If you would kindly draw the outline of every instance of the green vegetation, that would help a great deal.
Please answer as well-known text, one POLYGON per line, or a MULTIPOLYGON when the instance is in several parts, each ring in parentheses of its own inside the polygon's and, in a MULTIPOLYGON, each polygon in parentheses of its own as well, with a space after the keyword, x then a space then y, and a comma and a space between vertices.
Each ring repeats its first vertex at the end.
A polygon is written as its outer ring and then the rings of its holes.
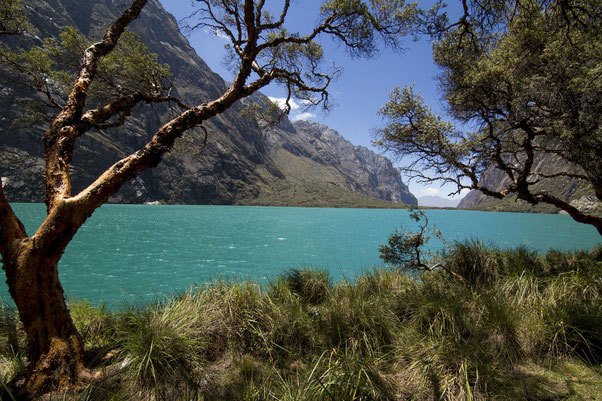
POLYGON ((593 225, 602 236, 602 219, 597 210, 571 204, 580 199, 573 193, 578 189, 587 193, 598 206, 602 199, 602 127, 600 123, 602 83, 602 30, 600 26, 600 2, 589 0, 476 1, 464 0, 461 22, 451 24, 434 16, 428 29, 433 35, 433 60, 442 69, 438 79, 446 113, 453 119, 448 121, 429 107, 417 90, 410 86, 394 88, 380 112, 386 125, 376 133, 375 144, 399 157, 408 157, 403 171, 409 176, 426 183, 438 182, 451 184, 459 192, 463 189, 478 190, 483 194, 500 200, 510 196, 534 206, 542 204, 565 211, 577 222, 593 225))
MULTIPOLYGON (((428 271, 414 277, 395 269, 377 269, 351 282, 332 283, 326 271, 306 269, 289 270, 265 288, 249 283, 217 282, 155 304, 112 312, 85 302, 70 303, 71 312, 95 367, 102 367, 101 377, 71 394, 57 393, 56 399, 105 400, 155 399, 160 400, 274 400, 506 399, 593 400, 602 398, 602 302, 602 247, 589 252, 549 252, 543 256, 525 248, 499 250, 474 240, 450 245, 441 258, 448 269, 468 279, 463 281, 443 270, 428 271)), ((26 362, 24 336, 13 310, 4 307, 0 312, 0 380, 5 388, 0 399, 10 399, 10 387, 23 375, 26 362)))
POLYGON ((392 202, 376 198, 344 188, 336 184, 321 183, 317 182, 299 180, 291 183, 284 181, 275 185, 275 190, 260 192, 258 195, 248 199, 242 199, 239 203, 248 206, 278 206, 301 207, 319 207, 364 208, 403 209, 407 209, 409 206, 405 204, 392 202))
POLYGON ((270 186, 259 186, 259 193, 252 193, 246 198, 241 199, 239 203, 243 205, 262 206, 324 207, 361 208, 407 208, 408 205, 393 202, 380 199, 361 193, 355 189, 350 189, 350 184, 347 177, 334 165, 324 165, 304 156, 295 155, 283 149, 272 151, 271 155, 286 178, 275 182, 270 186))
MULTIPOLYGON (((147 0, 132 0, 103 12, 73 11, 74 18, 87 20, 83 26, 96 16, 116 15, 101 38, 90 38, 90 43, 74 29, 65 28, 58 39, 47 39, 25 50, 15 50, 7 44, 0 46, 0 63, 13 77, 41 95, 52 111, 47 115, 49 123, 40 138, 44 157, 43 186, 47 215, 32 241, 4 194, 2 176, 0 180, 0 252, 10 294, 18 310, 28 342, 30 360, 21 394, 29 399, 45 395, 52 388, 69 389, 84 383, 91 375, 84 367, 90 361, 84 353, 84 344, 65 302, 57 267, 65 249, 89 216, 130 181, 146 170, 156 167, 184 134, 199 127, 205 134, 202 149, 209 138, 209 131, 203 123, 221 124, 215 118, 228 110, 235 112, 234 104, 273 83, 282 85, 287 90, 286 113, 294 100, 328 108, 329 85, 341 70, 329 62, 319 41, 330 38, 340 42, 354 57, 372 57, 384 46, 399 48, 402 37, 416 30, 417 8, 402 1, 327 1, 320 6, 318 20, 306 24, 300 32, 288 31, 286 22, 291 2, 286 0, 274 17, 269 11, 265 1, 199 1, 189 20, 193 30, 205 29, 228 39, 229 65, 235 78, 226 86, 213 81, 189 94, 192 102, 185 104, 168 80, 169 67, 159 63, 159 57, 147 52, 147 48, 126 30, 148 4, 147 0), (80 142, 88 133, 137 124, 132 115, 140 117, 148 111, 155 115, 150 124, 140 128, 146 133, 116 160, 103 166, 96 154, 89 163, 100 166, 99 175, 80 188, 72 182, 73 162, 81 152, 80 142), (157 114, 145 106, 169 106, 169 113, 157 114)), ((131 378, 145 389, 149 382, 160 399, 170 396, 171 392, 153 384, 169 378, 173 364, 180 366, 174 372, 196 373, 195 365, 180 359, 164 361, 173 351, 187 352, 196 347, 196 342, 185 339, 165 343, 154 327, 172 319, 158 311, 139 322, 137 318, 124 329, 137 331, 142 353, 126 353, 120 371, 132 370, 131 378), (159 355, 154 352, 165 344, 169 351, 159 355)), ((195 176, 194 181, 220 181, 220 172, 231 170, 241 181, 249 177, 239 158, 218 144, 220 157, 206 161, 221 168, 211 169, 211 177, 195 176)), ((249 160, 260 161, 263 146, 246 140, 249 160)), ((20 1, 4 1, 0 5, 8 5, 8 16, 21 12, 20 1)), ((178 337, 181 327, 166 328, 165 335, 178 337)), ((237 150, 246 146, 240 142, 228 132, 237 150)), ((171 47, 166 41, 160 41, 157 51, 171 47)), ((0 37, 6 37, 4 18, 0 27, 0 37)), ((170 385, 186 388, 177 381, 170 385)), ((210 198, 215 195, 203 188, 210 198)))

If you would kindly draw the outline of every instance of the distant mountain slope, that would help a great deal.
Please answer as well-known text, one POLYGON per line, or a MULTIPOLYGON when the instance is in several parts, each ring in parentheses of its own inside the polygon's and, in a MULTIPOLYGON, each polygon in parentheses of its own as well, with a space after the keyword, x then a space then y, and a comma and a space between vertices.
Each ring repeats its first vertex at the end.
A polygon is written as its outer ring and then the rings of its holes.
POLYGON ((286 120, 277 126, 267 127, 263 131, 273 160, 286 177, 273 188, 268 188, 259 195, 257 201, 267 203, 281 203, 288 193, 296 193, 292 198, 295 204, 304 204, 312 199, 322 205, 331 197, 350 200, 344 193, 349 192, 361 195, 397 203, 417 205, 416 199, 402 182, 399 173, 388 159, 360 146, 354 146, 335 131, 323 125, 307 121, 299 121, 292 124, 286 120), (301 196, 304 191, 308 197, 301 196))
POLYGON ((417 198, 418 204, 420 206, 432 207, 451 208, 456 208, 461 200, 456 200, 448 199, 437 196, 423 196, 417 198))
MULTIPOLYGON (((597 201, 589 184, 581 180, 563 177, 558 177, 541 182, 533 187, 538 190, 545 190, 569 202, 582 210, 594 213, 602 213, 602 204, 597 201)), ((461 209, 471 209, 495 211, 558 213, 558 209, 551 205, 545 204, 540 204, 533 206, 522 200, 517 200, 515 196, 508 196, 501 200, 486 196, 479 191, 473 190, 464 197, 457 207, 461 209)), ((537 159, 534 167, 534 171, 549 172, 563 171, 576 168, 557 156, 547 155, 537 159)), ((480 177, 480 184, 495 190, 500 190, 509 183, 509 178, 499 169, 490 168, 480 177)))
MULTIPOLYGON (((283 176, 270 158, 259 128, 240 116, 241 106, 237 104, 221 115, 204 124, 212 138, 201 155, 196 153, 202 142, 201 130, 190 131, 176 148, 181 150, 169 154, 157 168, 145 171, 137 178, 129 182, 112 198, 112 202, 135 203, 157 200, 173 203, 232 203, 243 194, 249 196, 257 192, 257 186, 283 176)), ((194 104, 213 98, 224 90, 226 84, 217 74, 213 73, 191 47, 185 37, 180 33, 175 19, 162 8, 158 1, 151 0, 130 28, 139 34, 151 50, 158 53, 160 61, 170 65, 177 85, 174 94, 181 97, 186 103, 194 104)), ((17 100, 30 94, 15 86, 5 86, 0 104, 0 112, 3 118, 0 122, 0 175, 7 177, 6 192, 12 201, 43 201, 42 177, 43 167, 41 136, 46 125, 21 128, 12 127, 10 122, 22 113, 17 100)), ((166 106, 143 107, 144 113, 134 112, 123 127, 93 132, 80 140, 71 166, 74 190, 78 190, 87 185, 111 164, 134 151, 145 142, 161 123, 167 121, 169 111, 166 106)), ((124 3, 120 0, 32 0, 27 2, 32 22, 39 30, 38 37, 26 42, 39 42, 43 37, 56 36, 62 26, 74 26, 90 37, 99 37, 110 19, 114 19, 124 3)))
MULTIPOLYGON (((387 205, 386 201, 416 203, 389 161, 365 148, 355 147, 328 128, 305 122, 293 125, 285 118, 279 127, 262 128, 256 121, 241 116, 246 102, 238 102, 226 112, 204 124, 209 134, 208 146, 199 153, 203 135, 201 130, 189 131, 158 167, 144 172, 137 178, 125 185, 110 201, 122 203, 139 203, 151 201, 185 204, 264 204, 322 206, 362 206, 387 205), (277 199, 269 194, 278 194, 277 199)), ((169 64, 177 86, 173 93, 189 104, 196 104, 214 98, 225 90, 226 85, 222 78, 211 71, 180 32, 174 18, 164 10, 157 0, 151 0, 131 27, 153 52, 158 53, 160 62, 169 64)), ((43 201, 43 162, 41 138, 45 125, 15 128, 13 121, 23 113, 18 100, 32 96, 30 92, 14 85, 6 85, 0 94, 0 176, 7 177, 5 191, 11 201, 43 201)), ((136 150, 170 115, 166 106, 155 106, 129 119, 123 127, 93 132, 79 141, 72 167, 74 191, 83 188, 114 162, 136 150)), ((39 30, 38 38, 21 39, 21 46, 38 43, 45 37, 57 35, 61 27, 68 25, 76 27, 88 37, 98 37, 109 22, 123 6, 122 0, 31 0, 26 3, 30 9, 32 22, 39 30)))

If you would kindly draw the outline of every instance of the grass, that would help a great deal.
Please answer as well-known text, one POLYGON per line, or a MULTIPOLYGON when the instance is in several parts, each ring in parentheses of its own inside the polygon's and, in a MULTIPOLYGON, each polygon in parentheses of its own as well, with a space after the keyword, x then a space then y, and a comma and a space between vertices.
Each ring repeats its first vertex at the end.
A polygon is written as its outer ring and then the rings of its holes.
MULTIPOLYGON (((425 400, 503 400, 507 399, 602 400, 602 302, 602 250, 587 252, 549 252, 543 256, 524 248, 501 251, 476 240, 452 244, 442 255, 447 267, 467 278, 466 283, 441 270, 412 277, 392 269, 377 269, 352 282, 332 283, 326 272, 314 269, 289 270, 263 289, 252 283, 217 282, 156 303, 114 312, 85 302, 73 302, 70 306, 73 317, 85 340, 87 348, 107 374, 73 399, 92 400, 425 400)), ((16 315, 7 307, 0 310, 0 382, 14 384, 25 370, 25 346, 16 315)), ((10 399, 6 390, 0 397, 10 399)))

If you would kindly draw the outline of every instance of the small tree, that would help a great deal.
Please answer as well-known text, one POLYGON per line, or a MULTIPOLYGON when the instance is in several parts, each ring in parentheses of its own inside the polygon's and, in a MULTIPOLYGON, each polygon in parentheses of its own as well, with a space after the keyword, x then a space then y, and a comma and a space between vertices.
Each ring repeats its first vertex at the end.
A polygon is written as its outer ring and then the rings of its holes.
POLYGON ((29 396, 36 396, 50 389, 67 387, 89 374, 85 366, 82 340, 69 314, 58 275, 57 265, 67 245, 88 217, 125 183, 146 169, 155 167, 184 132, 223 112, 240 99, 248 96, 273 82, 283 84, 288 91, 287 106, 292 97, 327 106, 329 84, 338 72, 337 68, 326 71, 322 68, 323 49, 315 40, 326 34, 340 41, 356 56, 369 56, 376 52, 379 37, 393 47, 408 30, 416 12, 415 7, 407 7, 403 0, 329 0, 322 5, 318 24, 305 34, 287 32, 284 22, 290 9, 290 0, 284 0, 279 15, 275 17, 265 11, 265 0, 197 0, 198 9, 194 16, 199 23, 193 27, 209 28, 228 38, 236 75, 227 90, 215 99, 189 107, 170 96, 167 69, 156 62, 156 58, 143 51, 137 56, 148 63, 130 63, 127 57, 141 49, 135 40, 127 41, 132 47, 129 51, 119 52, 118 41, 123 40, 126 27, 140 14, 148 0, 132 0, 130 5, 110 26, 101 40, 84 44, 73 30, 66 30, 59 42, 50 40, 41 48, 17 53, 2 47, 2 61, 44 95, 48 103, 57 110, 43 137, 45 165, 44 181, 47 216, 35 233, 29 235, 4 196, 0 178, 0 251, 10 293, 16 305, 27 337, 30 363, 22 391, 29 396), (175 117, 163 124, 139 150, 113 164, 85 189, 74 195, 71 190, 70 166, 76 141, 91 130, 122 125, 136 105, 170 102, 180 108, 175 117), (81 46, 81 55, 69 50, 59 58, 63 61, 76 59, 72 76, 62 73, 49 79, 49 71, 55 71, 52 55, 67 48, 81 46), (51 82, 62 82, 69 82, 65 97, 51 82), (116 61, 120 68, 113 68, 116 61))
POLYGON ((450 115, 472 131, 461 130, 434 113, 411 87, 393 89, 387 103, 380 111, 387 125, 377 133, 376 144, 398 156, 409 156, 412 161, 402 170, 420 182, 438 182, 455 184, 457 194, 463 189, 479 190, 486 195, 500 199, 513 194, 531 204, 546 203, 565 211, 576 221, 593 225, 602 235, 602 217, 579 210, 567 201, 547 191, 538 189, 546 182, 561 177, 581 180, 591 186, 598 200, 602 201, 602 135, 600 119, 602 112, 602 11, 598 0, 571 0, 467 1, 462 1, 464 13, 460 21, 450 26, 444 18, 432 18, 429 31, 437 37, 433 53, 435 61, 443 69, 438 81, 450 115), (481 174, 489 168, 499 169, 507 179, 508 183, 501 191, 478 180, 481 174), (571 167, 554 169, 536 169, 537 162, 546 156, 551 156, 571 167))
POLYGON ((409 218, 418 223, 419 231, 415 232, 407 230, 401 231, 396 229, 388 238, 387 244, 381 244, 378 248, 380 258, 386 263, 388 263, 402 270, 423 272, 430 271, 441 268, 454 277, 462 281, 467 281, 464 277, 451 270, 441 262, 430 264, 426 259, 433 255, 428 251, 424 251, 423 247, 427 244, 432 237, 441 238, 441 232, 434 227, 428 228, 429 222, 427 215, 421 210, 416 208, 411 208, 409 218))
POLYGON ((31 28, 22 4, 21 0, 0 0, 0 36, 7 35, 20 35, 26 30, 31 28))

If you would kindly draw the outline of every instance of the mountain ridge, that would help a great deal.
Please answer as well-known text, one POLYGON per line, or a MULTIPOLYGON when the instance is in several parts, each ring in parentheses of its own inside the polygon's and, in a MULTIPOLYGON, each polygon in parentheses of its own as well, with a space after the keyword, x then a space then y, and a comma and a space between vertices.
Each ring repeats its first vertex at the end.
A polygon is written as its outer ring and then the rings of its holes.
MULTIPOLYGON (((201 129, 190 130, 176 145, 177 151, 168 154, 156 168, 145 171, 124 186, 110 201, 116 203, 141 203, 157 201, 168 203, 199 204, 254 204, 261 200, 262 194, 278 192, 283 188, 303 188, 317 192, 316 202, 306 206, 338 206, 337 198, 358 198, 349 204, 354 206, 371 205, 372 200, 390 202, 416 202, 399 176, 390 178, 392 171, 383 157, 335 138, 326 126, 317 137, 298 128, 286 118, 275 128, 245 117, 243 111, 247 102, 239 102, 217 117, 203 123, 209 134, 209 141, 200 155, 197 150, 202 146, 204 135, 201 129), (303 177, 287 163, 294 162, 307 166, 303 177), (324 182, 322 176, 333 176, 332 185, 324 182), (305 154, 295 155, 294 147, 304 150, 305 154)), ((159 55, 159 61, 170 65, 177 86, 172 93, 190 104, 198 104, 218 96, 226 89, 225 81, 209 69, 179 30, 176 20, 155 0, 151 0, 131 27, 151 50, 159 55)), ((8 99, 32 97, 31 93, 19 88, 6 86, 2 93, 0 129, 0 175, 6 178, 5 192, 11 201, 43 201, 43 162, 41 138, 45 125, 15 129, 11 124, 21 113, 17 102, 8 99)), ((116 129, 95 131, 79 140, 71 168, 74 192, 85 187, 114 162, 138 149, 170 114, 165 105, 145 109, 139 116, 129 118, 124 126, 116 129)), ((116 17, 118 0, 33 0, 27 5, 33 9, 32 22, 38 29, 40 38, 27 38, 26 44, 39 43, 44 37, 57 36, 61 26, 75 26, 85 34, 96 38, 103 32, 106 22, 116 17)), ((288 199, 282 198, 275 204, 294 205, 298 203, 291 191, 288 199)), ((297 126, 315 130, 315 123, 301 122, 297 126)))
POLYGON ((433 195, 422 196, 417 198, 418 204, 420 206, 432 207, 445 208, 456 208, 461 201, 461 199, 447 199, 439 196, 433 195))
MULTIPOLYGON (((602 204, 597 200, 589 183, 575 178, 561 177, 554 177, 533 185, 533 190, 544 190, 570 203, 579 209, 589 213, 602 213, 602 204)), ((559 209, 552 205, 541 203, 536 205, 532 205, 511 195, 501 199, 489 197, 477 190, 472 190, 459 202, 458 209, 469 209, 489 211, 544 213, 560 213, 559 209)), ((551 174, 560 171, 567 171, 578 168, 558 156, 549 155, 537 156, 532 171, 551 174)), ((491 167, 480 176, 479 184, 499 192, 510 183, 509 177, 499 169, 491 167)))

